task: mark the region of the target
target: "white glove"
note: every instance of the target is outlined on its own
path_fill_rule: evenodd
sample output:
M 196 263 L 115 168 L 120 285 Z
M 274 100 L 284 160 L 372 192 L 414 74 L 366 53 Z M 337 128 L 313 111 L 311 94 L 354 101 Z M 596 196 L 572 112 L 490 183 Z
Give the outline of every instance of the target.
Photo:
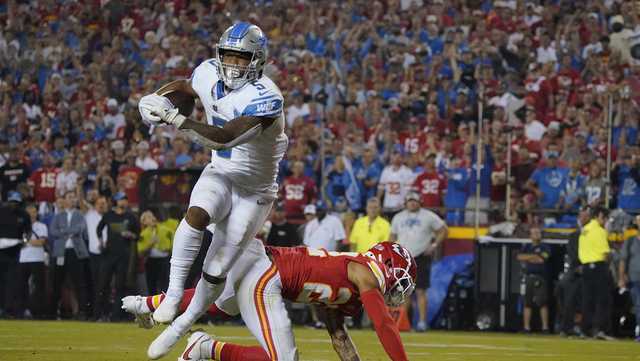
M 161 116 L 170 110 L 175 108 L 169 99 L 155 93 L 154 93 L 143 96 L 140 100 L 138 106 L 142 119 L 147 125 L 152 125 L 156 126 L 160 125 L 164 122 Z
M 178 108 L 174 108 L 164 112 L 161 116 L 163 122 L 167 124 L 173 124 L 177 129 L 181 128 L 186 118 L 185 116 L 179 113 L 179 109 Z

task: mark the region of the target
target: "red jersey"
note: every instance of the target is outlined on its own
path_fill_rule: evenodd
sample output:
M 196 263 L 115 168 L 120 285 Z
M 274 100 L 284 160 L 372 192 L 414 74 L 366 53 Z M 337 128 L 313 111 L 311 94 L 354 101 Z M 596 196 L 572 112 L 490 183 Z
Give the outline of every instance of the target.
M 381 292 L 384 293 L 386 283 L 384 266 L 372 259 L 357 253 L 351 253 L 329 252 L 323 249 L 315 249 L 304 247 L 266 247 L 267 253 L 271 254 L 272 258 L 278 269 L 282 284 L 282 294 L 284 298 L 293 302 L 325 305 L 331 308 L 336 308 L 347 315 L 354 315 L 361 309 L 362 305 L 358 291 L 355 286 L 348 278 L 347 265 L 351 262 L 359 263 L 371 269 L 378 280 Z
M 399 140 L 402 145 L 406 154 L 413 154 L 417 153 L 423 149 L 425 145 L 426 141 L 426 137 L 424 133 L 411 134 L 404 132 L 399 135 Z
M 119 173 L 119 178 L 122 177 L 124 184 L 124 190 L 127 196 L 129 202 L 133 205 L 138 205 L 139 201 L 138 193 L 139 177 L 143 172 L 142 168 L 134 167 L 121 166 Z
M 434 171 L 430 172 L 425 171 L 417 176 L 412 187 L 421 194 L 422 207 L 437 207 L 441 206 L 442 196 L 447 187 L 446 177 Z
M 298 177 L 291 176 L 284 179 L 282 190 L 282 195 L 285 213 L 288 218 L 303 218 L 303 211 L 305 206 L 311 203 L 316 197 L 316 187 L 315 183 L 311 178 L 306 176 Z
M 40 168 L 33 173 L 29 178 L 29 182 L 32 186 L 34 190 L 34 200 L 37 202 L 47 202 L 51 203 L 55 202 L 56 179 L 59 169 L 55 168 Z

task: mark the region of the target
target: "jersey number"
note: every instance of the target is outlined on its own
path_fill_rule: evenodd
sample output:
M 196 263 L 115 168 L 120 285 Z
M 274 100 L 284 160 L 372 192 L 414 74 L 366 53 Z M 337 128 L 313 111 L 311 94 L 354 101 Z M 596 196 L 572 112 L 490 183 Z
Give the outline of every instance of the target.
M 389 182 L 388 185 L 388 193 L 392 195 L 396 195 L 400 194 L 401 184 L 397 182 Z
M 304 185 L 293 184 L 289 184 L 285 186 L 285 196 L 287 200 L 302 200 L 304 197 Z
M 439 184 L 439 180 L 435 179 L 430 180 L 426 179 L 421 182 L 422 188 L 422 193 L 425 194 L 438 194 Z
M 231 149 L 225 149 L 216 151 L 217 156 L 222 158 L 229 159 L 231 158 Z M 215 116 L 212 116 L 211 121 L 212 124 L 219 127 L 223 127 L 226 122 L 227 121 L 223 119 Z
M 56 180 L 56 174 L 54 173 L 43 173 L 41 176 L 41 182 L 40 187 L 43 188 L 55 188 Z
M 303 303 L 320 303 L 326 305 L 341 305 L 348 302 L 352 295 L 351 291 L 347 288 L 339 288 L 336 296 L 332 287 L 326 284 L 309 282 L 304 284 L 301 293 L 297 296 L 296 302 Z

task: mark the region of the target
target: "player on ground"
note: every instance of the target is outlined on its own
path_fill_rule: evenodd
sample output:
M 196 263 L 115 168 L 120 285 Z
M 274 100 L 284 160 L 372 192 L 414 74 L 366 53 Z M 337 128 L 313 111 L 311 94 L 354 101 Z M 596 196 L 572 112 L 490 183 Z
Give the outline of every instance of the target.
M 259 27 L 240 21 L 223 32 L 217 47 L 217 57 L 203 62 L 194 71 L 190 79 L 174 81 L 162 87 L 155 93 L 142 97 L 139 107 L 143 120 L 151 124 L 171 124 L 190 136 L 193 141 L 213 150 L 212 163 L 206 167 L 192 191 L 188 211 L 175 233 L 172 253 L 169 284 L 164 303 L 153 315 L 157 322 L 170 322 L 175 317 L 190 267 L 199 250 L 205 228 L 210 224 L 215 224 L 214 239 L 205 259 L 202 275 L 188 309 L 166 329 L 148 348 L 148 358 L 156 359 L 164 355 L 219 296 L 224 288 L 226 275 L 249 241 L 253 239 L 268 215 L 279 190 L 276 181 L 278 165 L 287 147 L 288 141 L 284 131 L 283 98 L 279 89 L 263 72 L 267 57 L 267 39 Z M 207 124 L 188 119 L 169 100 L 171 93 L 186 94 L 193 98 L 198 97 L 206 110 Z
M 410 295 L 415 286 L 416 266 L 408 251 L 398 244 L 384 242 L 372 247 L 366 254 L 329 252 L 302 247 L 289 248 L 267 247 L 265 252 L 257 239 L 236 264 L 229 275 L 229 281 L 223 294 L 209 310 L 211 315 L 235 315 L 239 313 L 262 347 L 249 347 L 216 341 L 202 332 L 197 332 L 192 335 L 184 352 L 179 360 L 221 360 L 228 361 L 297 360 L 297 352 L 289 318 L 282 299 L 296 302 L 321 305 L 326 314 L 327 326 L 335 350 L 343 360 L 360 360 L 357 352 L 344 327 L 344 315 L 355 315 L 362 306 L 370 317 L 383 347 L 392 360 L 408 360 L 397 328 L 385 305 L 399 306 Z M 149 314 L 163 302 L 163 294 L 149 297 L 131 296 L 123 299 L 123 308 L 140 318 L 150 320 Z M 187 308 L 193 290 L 186 290 L 181 309 Z

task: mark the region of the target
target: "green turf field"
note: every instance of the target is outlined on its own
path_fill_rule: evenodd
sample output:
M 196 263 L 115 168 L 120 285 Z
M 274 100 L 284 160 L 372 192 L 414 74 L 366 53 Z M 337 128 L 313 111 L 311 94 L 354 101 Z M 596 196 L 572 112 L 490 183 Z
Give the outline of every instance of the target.
M 410 360 L 438 360 L 509 361 L 532 360 L 567 361 L 640 360 L 640 344 L 626 340 L 610 342 L 587 340 L 568 340 L 553 336 L 531 336 L 489 333 L 430 332 L 425 334 L 406 333 L 402 335 Z M 159 332 L 161 327 L 150 331 L 137 328 L 134 324 L 115 324 L 93 323 L 0 321 L 0 361 L 29 360 L 55 361 L 62 360 L 108 361 L 146 360 L 146 347 Z M 338 360 L 324 331 L 296 328 L 295 333 L 301 359 L 309 361 Z M 354 331 L 350 332 L 360 352 L 361 359 L 367 361 L 388 360 L 373 331 Z M 217 335 L 219 339 L 245 344 L 255 344 L 248 330 L 237 327 L 221 326 L 217 327 L 204 327 L 207 332 Z M 182 341 L 166 360 L 175 360 L 187 341 Z

